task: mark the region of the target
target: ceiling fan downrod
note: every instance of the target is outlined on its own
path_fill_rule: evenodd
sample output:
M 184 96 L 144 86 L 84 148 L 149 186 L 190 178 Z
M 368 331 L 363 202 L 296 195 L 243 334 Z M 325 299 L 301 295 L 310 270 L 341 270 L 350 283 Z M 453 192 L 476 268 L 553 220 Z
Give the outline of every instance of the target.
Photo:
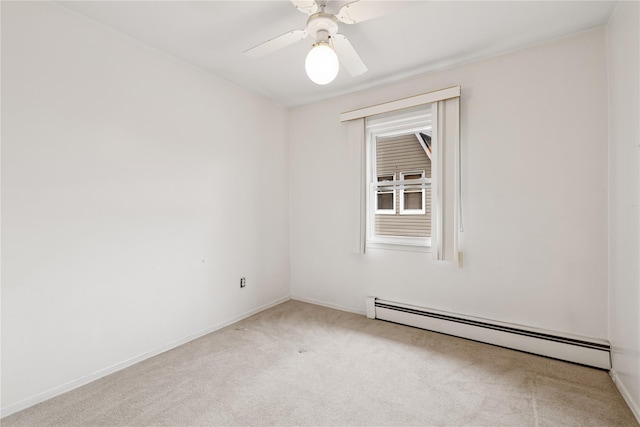
M 308 34 L 314 37 L 318 41 L 329 41 L 327 40 L 338 32 L 338 20 L 332 15 L 323 12 L 319 12 L 310 16 L 307 22 L 307 30 Z

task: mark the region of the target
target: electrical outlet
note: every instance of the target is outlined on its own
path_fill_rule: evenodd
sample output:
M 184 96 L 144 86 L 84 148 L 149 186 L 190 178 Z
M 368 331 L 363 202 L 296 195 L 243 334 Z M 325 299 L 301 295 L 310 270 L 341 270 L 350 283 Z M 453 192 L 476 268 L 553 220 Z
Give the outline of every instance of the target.
M 240 280 L 240 288 L 244 288 L 246 285 L 246 278 L 242 277 Z

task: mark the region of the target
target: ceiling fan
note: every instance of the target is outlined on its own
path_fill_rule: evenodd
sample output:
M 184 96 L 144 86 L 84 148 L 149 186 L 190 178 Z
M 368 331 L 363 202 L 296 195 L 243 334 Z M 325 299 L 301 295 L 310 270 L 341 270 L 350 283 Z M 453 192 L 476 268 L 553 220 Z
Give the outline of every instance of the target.
M 309 15 L 305 29 L 293 30 L 258 45 L 244 52 L 249 58 L 258 58 L 311 36 L 316 40 L 305 61 L 305 67 L 307 74 L 312 81 L 318 84 L 327 84 L 334 80 L 338 73 L 340 62 L 353 77 L 365 73 L 368 69 L 345 35 L 338 33 L 339 22 L 347 24 L 354 24 L 385 15 L 406 6 L 408 2 L 396 1 L 378 1 L 356 0 L 341 7 L 336 15 L 324 12 L 329 0 L 290 0 L 299 11 Z

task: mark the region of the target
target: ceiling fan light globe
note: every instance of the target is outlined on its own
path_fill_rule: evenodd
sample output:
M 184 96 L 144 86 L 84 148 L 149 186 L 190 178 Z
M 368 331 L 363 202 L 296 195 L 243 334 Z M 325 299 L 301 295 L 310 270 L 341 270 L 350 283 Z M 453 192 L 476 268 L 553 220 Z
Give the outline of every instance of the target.
M 334 80 L 339 71 L 339 61 L 335 52 L 328 43 L 322 42 L 314 45 L 307 55 L 305 63 L 305 69 L 308 76 L 314 83 L 321 85 L 327 84 Z

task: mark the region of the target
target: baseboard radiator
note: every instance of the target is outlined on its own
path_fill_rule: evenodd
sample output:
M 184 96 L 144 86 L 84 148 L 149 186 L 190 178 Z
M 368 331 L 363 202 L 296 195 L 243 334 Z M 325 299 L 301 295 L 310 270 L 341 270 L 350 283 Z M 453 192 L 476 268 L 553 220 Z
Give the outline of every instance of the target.
M 611 368 L 610 353 L 610 345 L 606 341 L 566 335 L 538 329 L 455 314 L 378 299 L 374 297 L 367 297 L 367 317 L 383 320 L 455 336 L 544 356 L 608 370 Z

